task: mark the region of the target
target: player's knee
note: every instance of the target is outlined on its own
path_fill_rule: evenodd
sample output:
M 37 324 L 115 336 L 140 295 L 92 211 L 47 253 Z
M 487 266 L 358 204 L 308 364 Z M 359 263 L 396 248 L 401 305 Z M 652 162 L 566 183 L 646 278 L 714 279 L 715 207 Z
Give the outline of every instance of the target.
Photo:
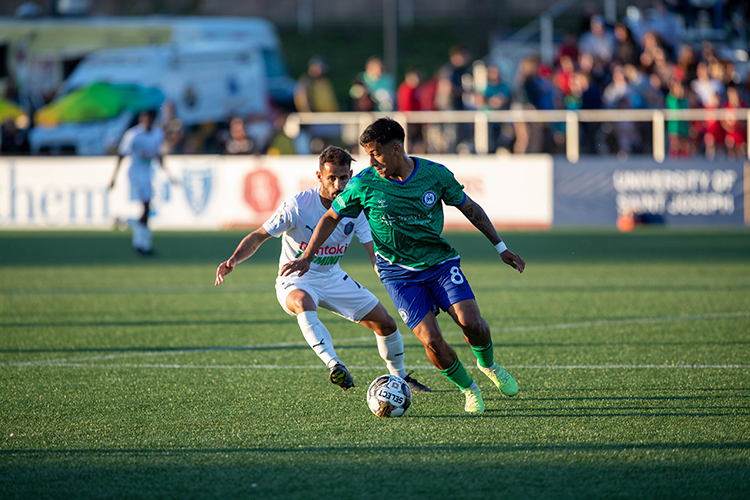
M 386 336 L 390 335 L 397 331 L 397 326 L 395 320 L 391 316 L 387 316 L 387 319 L 381 323 L 381 335 Z
M 433 353 L 438 356 L 444 353 L 448 347 L 444 340 L 441 336 L 433 336 L 423 340 L 423 344 L 425 349 L 428 353 Z
M 476 316 L 472 315 L 464 318 L 461 318 L 460 325 L 464 333 L 468 335 L 484 334 L 489 332 L 489 327 L 485 320 L 480 316 Z
M 296 314 L 300 314 L 305 311 L 315 311 L 316 307 L 314 302 L 308 295 L 304 294 L 290 294 L 286 300 L 286 306 L 292 313 Z
M 385 337 L 390 335 L 397 331 L 397 326 L 395 320 L 389 315 L 386 314 L 379 318 L 375 321 L 369 322 L 364 326 L 370 327 L 376 335 Z

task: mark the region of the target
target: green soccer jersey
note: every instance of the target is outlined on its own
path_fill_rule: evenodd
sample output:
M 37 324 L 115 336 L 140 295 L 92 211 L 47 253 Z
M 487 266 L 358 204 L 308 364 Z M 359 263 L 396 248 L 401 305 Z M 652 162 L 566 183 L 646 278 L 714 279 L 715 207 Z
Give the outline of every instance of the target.
M 463 187 L 445 166 L 421 158 L 413 158 L 417 163 L 411 176 L 403 182 L 395 180 L 382 178 L 372 166 L 358 173 L 349 183 L 344 191 L 335 198 L 331 207 L 340 215 L 354 217 L 364 211 L 370 226 L 376 252 L 391 263 L 413 269 L 425 269 L 458 255 L 456 251 L 441 235 L 444 223 L 443 204 L 459 207 L 465 200 Z

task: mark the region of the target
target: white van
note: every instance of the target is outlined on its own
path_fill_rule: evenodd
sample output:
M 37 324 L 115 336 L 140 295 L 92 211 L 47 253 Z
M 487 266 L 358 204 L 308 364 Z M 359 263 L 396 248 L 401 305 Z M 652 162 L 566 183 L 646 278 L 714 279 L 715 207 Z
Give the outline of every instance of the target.
M 267 112 L 270 100 L 282 106 L 292 103 L 294 81 L 287 73 L 279 40 L 273 25 L 262 19 L 188 18 L 167 23 L 171 29 L 171 43 L 100 50 L 85 57 L 60 87 L 57 97 L 94 83 L 132 84 L 160 89 L 167 100 L 174 103 L 177 117 L 187 126 L 227 120 L 228 116 Z M 54 128 L 34 127 L 29 134 L 32 153 L 102 155 L 112 152 L 125 130 L 136 120 L 128 111 L 113 119 L 94 122 L 63 124 Z
M 143 87 L 160 89 L 167 100 L 174 102 L 176 114 L 186 126 L 203 123 L 224 121 L 231 115 L 245 116 L 251 113 L 266 114 L 270 97 L 262 56 L 256 47 L 220 40 L 178 44 L 155 47 L 140 47 L 100 51 L 86 57 L 63 84 L 58 97 L 96 82 L 119 84 L 135 84 Z M 29 137 L 33 154 L 66 152 L 82 155 L 100 155 L 109 153 L 135 118 L 126 111 L 121 115 L 106 121 L 62 124 L 53 128 L 33 127 Z
M 294 82 L 288 74 L 280 40 L 274 24 L 263 18 L 221 17 L 150 16 L 144 17 L 92 16 L 84 17 L 40 18 L 28 19 L 0 17 L 0 74 L 5 69 L 20 82 L 31 101 L 38 104 L 45 93 L 56 92 L 81 60 L 93 52 L 128 47 L 155 47 L 163 45 L 191 43 L 203 40 L 224 40 L 248 46 L 255 46 L 263 58 L 270 92 L 276 102 L 291 102 Z

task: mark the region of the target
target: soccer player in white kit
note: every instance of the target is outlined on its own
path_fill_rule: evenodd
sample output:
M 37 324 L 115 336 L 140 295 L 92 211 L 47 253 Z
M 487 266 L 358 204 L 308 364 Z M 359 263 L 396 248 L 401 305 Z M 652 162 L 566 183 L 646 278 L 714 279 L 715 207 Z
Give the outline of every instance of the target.
M 361 214 L 355 219 L 350 219 L 341 224 L 325 242 L 314 259 L 309 272 L 303 278 L 295 275 L 276 278 L 277 300 L 287 313 L 296 317 L 303 335 L 310 346 L 329 369 L 329 380 L 346 390 L 354 386 L 353 378 L 335 351 L 330 333 L 319 319 L 317 313 L 318 305 L 340 316 L 364 326 L 375 333 L 379 354 L 385 361 L 390 373 L 406 380 L 414 392 L 432 392 L 406 373 L 404 365 L 404 349 L 402 337 L 394 320 L 374 295 L 352 279 L 340 268 L 339 263 L 355 234 L 366 250 L 374 267 L 375 259 L 371 233 L 366 218 Z M 279 267 L 295 259 L 304 251 L 315 227 L 332 202 L 344 189 L 352 175 L 351 166 L 352 158 L 348 152 L 335 146 L 329 146 L 320 155 L 317 176 L 321 186 L 303 191 L 285 201 L 261 227 L 244 238 L 229 259 L 218 266 L 215 285 L 220 285 L 235 266 L 252 256 L 262 244 L 272 236 L 283 238 Z
M 137 224 L 133 227 L 132 246 L 135 251 L 143 255 L 148 255 L 152 253 L 152 234 L 147 224 L 150 208 L 150 204 L 153 194 L 152 179 L 153 175 L 152 160 L 157 159 L 160 166 L 165 170 L 161 149 L 165 137 L 161 128 L 153 127 L 153 116 L 151 112 L 145 111 L 139 115 L 139 124 L 126 131 L 118 149 L 118 161 L 110 185 L 110 190 L 114 187 L 121 162 L 124 156 L 131 156 L 132 161 L 128 174 L 132 189 L 144 206 L 143 214 Z

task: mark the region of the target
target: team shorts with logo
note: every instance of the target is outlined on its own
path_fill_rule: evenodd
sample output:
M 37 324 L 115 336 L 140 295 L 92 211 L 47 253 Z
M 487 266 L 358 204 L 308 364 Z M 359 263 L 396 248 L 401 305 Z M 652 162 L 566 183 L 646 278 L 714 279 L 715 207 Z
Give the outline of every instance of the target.
M 446 311 L 452 304 L 475 297 L 467 280 L 460 269 L 460 258 L 454 258 L 424 270 L 410 270 L 389 263 L 378 256 L 377 264 L 380 277 L 398 312 L 405 324 L 412 330 L 419 324 L 430 311 L 437 308 Z
M 131 189 L 131 197 L 139 200 L 143 202 L 147 202 L 151 201 L 153 195 L 152 184 L 152 178 L 151 167 L 147 168 L 137 167 L 131 167 L 128 172 Z
M 290 292 L 296 289 L 302 290 L 311 296 L 316 306 L 325 308 L 338 315 L 354 322 L 359 322 L 371 311 L 375 308 L 379 301 L 370 291 L 355 281 L 339 268 L 322 277 L 318 275 L 310 277 L 309 273 L 301 278 L 295 275 L 277 278 L 275 287 L 278 301 L 284 310 L 290 315 L 295 316 L 286 306 L 286 299 Z

